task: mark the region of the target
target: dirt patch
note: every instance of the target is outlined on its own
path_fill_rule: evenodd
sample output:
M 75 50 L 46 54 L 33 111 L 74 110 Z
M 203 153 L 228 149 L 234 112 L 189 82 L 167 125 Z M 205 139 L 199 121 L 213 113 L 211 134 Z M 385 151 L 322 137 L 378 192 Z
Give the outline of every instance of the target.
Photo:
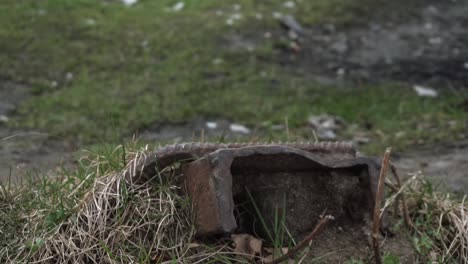
M 335 220 L 331 222 L 319 236 L 312 243 L 309 259 L 320 259 L 321 263 L 342 263 L 347 261 L 351 258 L 358 259 L 370 259 L 373 254 L 371 243 L 371 224 L 368 220 L 369 204 L 365 194 L 356 190 L 362 189 L 359 181 L 349 173 L 335 173 L 315 172 L 312 178 L 309 173 L 282 173 L 263 175 L 256 173 L 233 175 L 233 177 L 244 177 L 245 184 L 250 190 L 264 220 L 269 227 L 270 232 L 274 231 L 275 220 L 281 223 L 281 217 L 286 216 L 284 223 L 287 227 L 289 232 L 299 240 L 304 238 L 317 223 L 321 213 L 326 209 L 328 214 L 335 216 Z M 414 254 L 409 239 L 402 234 L 396 234 L 385 239 L 382 248 L 386 252 L 399 257 L 401 263 L 414 263 Z M 237 220 L 242 229 L 249 225 L 251 229 L 242 231 L 268 240 L 268 236 L 263 232 L 261 220 L 252 209 L 238 208 L 239 213 Z M 249 204 L 249 198 L 235 196 L 235 203 L 244 207 Z
M 284 215 L 287 219 L 283 219 L 291 234 L 296 237 L 301 237 L 311 231 L 320 218 L 320 214 L 327 210 L 327 214 L 332 214 L 335 218 L 334 225 L 340 226 L 346 229 L 354 223 L 362 223 L 370 207 L 366 194 L 359 185 L 359 179 L 351 174 L 342 175 L 346 172 L 331 173 L 324 171 L 318 171 L 313 173 L 274 173 L 264 174 L 252 172 L 245 174 L 233 175 L 234 180 L 242 183 L 242 191 L 236 191 L 240 194 L 245 194 L 245 188 L 249 189 L 271 231 L 275 225 L 274 221 Z M 263 230 L 260 221 L 246 221 L 239 217 L 239 221 L 256 225 L 251 228 L 250 232 Z M 242 198 L 234 196 L 235 204 L 244 204 L 248 201 L 248 197 L 242 197 L 247 201 L 242 201 Z M 262 237 L 266 237 L 264 233 L 256 233 Z M 235 182 L 234 187 L 240 187 Z M 259 219 L 255 215 L 252 219 Z M 238 226 L 245 227 L 242 223 Z
M 175 124 L 155 124 L 147 128 L 142 129 L 138 136 L 142 140 L 155 142 L 169 142 L 173 143 L 202 141 L 204 139 L 208 139 L 216 141 L 222 141 L 227 140 L 232 141 L 255 137 L 259 132 L 244 125 L 234 123 L 224 119 L 206 119 L 200 118 L 185 123 Z
M 274 145 L 216 150 L 197 160 L 182 166 L 182 173 L 186 181 L 187 191 L 194 205 L 195 219 L 199 236 L 233 232 L 243 234 L 250 234 L 268 241 L 272 240 L 287 246 L 290 237 L 294 237 L 296 241 L 302 240 L 317 224 L 322 214 L 330 214 L 335 218 L 327 227 L 325 233 L 315 240 L 315 245 L 311 249 L 311 257 L 321 257 L 332 264 L 351 258 L 366 259 L 373 254 L 369 251 L 370 231 L 370 217 L 374 202 L 373 195 L 379 165 L 372 159 L 362 157 L 350 160 L 353 155 L 337 152 L 314 154 L 296 149 Z M 182 157 L 181 152 L 173 151 Z M 382 224 L 384 230 L 389 226 Z
M 412 7 L 411 16 L 398 16 L 395 7 L 385 12 L 379 12 L 379 16 L 366 15 L 369 20 L 347 25 L 321 24 L 308 28 L 302 24 L 303 30 L 295 41 L 286 31 L 278 29 L 270 31 L 267 39 L 274 43 L 276 55 L 270 60 L 282 66 L 284 70 L 306 78 L 311 78 L 322 83 L 350 87 L 363 83 L 400 82 L 410 85 L 420 85 L 432 87 L 439 90 L 445 89 L 463 95 L 468 87 L 468 35 L 465 30 L 468 26 L 468 1 L 427 1 Z M 421 170 L 426 175 L 445 185 L 449 190 L 461 193 L 468 193 L 468 179 L 466 172 L 468 168 L 468 147 L 466 141 L 452 144 L 442 144 L 416 148 L 398 156 L 396 163 L 405 173 Z M 225 39 L 225 44 L 228 49 L 246 50 L 246 46 L 252 48 L 255 38 L 257 44 L 263 41 L 261 36 L 250 32 L 243 35 Z M 468 104 L 466 99 L 456 106 L 461 111 L 467 111 Z M 296 42 L 301 49 L 292 48 L 289 44 Z M 403 3 L 397 8 L 405 8 Z M 295 18 L 300 22 L 300 17 Z
M 462 194 L 468 194 L 468 140 L 442 145 L 436 145 L 419 147 L 405 153 L 397 155 L 395 162 L 398 168 L 399 168 L 405 173 L 412 173 L 420 170 L 425 175 L 436 181 L 435 182 L 451 191 Z
M 313 76 L 320 81 L 334 84 L 343 82 L 348 83 L 386 81 L 398 81 L 446 87 L 468 88 L 468 36 L 465 31 L 468 26 L 468 1 L 431 1 L 425 5 L 416 9 L 414 16 L 406 17 L 404 21 L 399 21 L 389 15 L 374 19 L 365 24 L 346 27 L 330 24 L 318 25 L 312 28 L 306 29 L 304 35 L 298 41 L 301 48 L 300 52 L 284 49 L 279 49 L 278 63 L 286 69 L 301 75 Z M 272 40 L 284 39 L 284 33 L 280 33 Z
M 29 92 L 30 90 L 28 86 L 18 83 L 7 81 L 0 81 L 0 116 L 3 116 L 3 122 L 7 122 L 8 118 L 8 114 L 9 114 L 15 111 L 18 104 L 22 101 L 29 96 Z
M 51 140 L 46 134 L 38 133 L 40 132 L 12 130 L 0 128 L 0 156 L 5 158 L 0 159 L 0 182 L 6 181 L 10 178 L 12 182 L 17 182 L 24 176 L 45 176 L 58 167 L 70 168 L 74 166 L 73 158 L 72 154 L 76 147 L 69 145 L 63 141 Z
M 43 175 L 60 166 L 71 167 L 73 164 L 72 154 L 77 148 L 69 143 L 62 140 L 52 139 L 46 134 L 38 131 L 28 131 L 10 128 L 6 125 L 11 119 L 10 115 L 13 115 L 18 105 L 30 96 L 30 87 L 25 85 L 12 82 L 0 81 L 0 158 L 0 183 L 11 179 L 14 183 L 25 175 Z

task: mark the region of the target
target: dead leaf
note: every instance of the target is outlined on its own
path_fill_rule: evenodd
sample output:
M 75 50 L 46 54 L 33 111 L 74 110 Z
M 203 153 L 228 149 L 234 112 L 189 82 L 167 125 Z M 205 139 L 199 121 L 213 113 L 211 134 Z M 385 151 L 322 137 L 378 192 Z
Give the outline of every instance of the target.
M 288 253 L 289 250 L 290 249 L 286 247 L 281 249 L 283 254 L 284 255 Z
M 235 247 L 234 252 L 244 254 L 246 254 L 249 259 L 253 259 L 256 256 L 261 254 L 262 245 L 262 241 L 248 234 L 232 234 L 231 238 L 235 244 Z
M 275 249 L 271 248 L 267 247 L 269 248 L 264 248 L 264 251 L 269 254 L 273 254 L 274 250 Z
M 263 248 L 264 252 L 268 254 L 265 258 L 264 256 L 264 260 L 271 261 L 272 261 L 277 258 L 288 253 L 289 249 L 287 248 L 276 249 L 272 248 Z M 294 263 L 293 261 L 292 263 Z
M 270 262 L 274 260 L 274 256 L 271 254 L 265 257 L 264 258 L 265 261 Z

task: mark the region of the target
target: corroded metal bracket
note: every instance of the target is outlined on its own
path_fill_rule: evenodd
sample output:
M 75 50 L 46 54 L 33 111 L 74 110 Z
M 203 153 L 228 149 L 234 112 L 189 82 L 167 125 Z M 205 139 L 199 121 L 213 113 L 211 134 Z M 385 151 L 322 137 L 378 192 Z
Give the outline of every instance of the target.
M 232 232 L 241 226 L 235 214 L 235 198 L 241 196 L 247 185 L 260 199 L 260 206 L 267 217 L 271 215 L 273 207 L 280 206 L 278 194 L 283 194 L 285 203 L 281 210 L 287 210 L 288 223 L 292 225 L 292 233 L 298 234 L 314 226 L 320 214 L 326 209 L 344 224 L 350 221 L 362 221 L 372 213 L 380 165 L 375 159 L 350 155 L 327 155 L 312 153 L 285 146 L 271 145 L 221 149 L 217 150 L 181 167 L 183 173 L 188 194 L 193 202 L 198 235 L 206 235 Z

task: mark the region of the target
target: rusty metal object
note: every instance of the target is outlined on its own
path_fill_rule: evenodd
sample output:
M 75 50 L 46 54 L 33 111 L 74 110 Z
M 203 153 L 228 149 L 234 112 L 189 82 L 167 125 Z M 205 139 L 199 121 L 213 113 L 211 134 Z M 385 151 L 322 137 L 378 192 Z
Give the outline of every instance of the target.
M 185 143 L 170 145 L 158 148 L 154 152 L 142 157 L 128 167 L 125 173 L 127 180 L 134 181 L 144 181 L 154 176 L 158 170 L 162 169 L 178 161 L 185 161 L 197 159 L 217 150 L 224 149 L 234 149 L 246 147 L 261 146 L 280 146 L 298 149 L 323 156 L 338 158 L 346 158 L 356 156 L 356 151 L 351 143 L 343 142 L 327 142 L 313 143 L 309 142 L 265 143 L 206 143 L 192 142 L 190 143 Z
M 329 155 L 321 155 L 285 146 L 253 146 L 248 147 L 229 149 L 220 149 L 182 167 L 188 192 L 194 204 L 197 229 L 200 235 L 205 235 L 235 231 L 239 226 L 234 214 L 235 206 L 234 197 L 242 193 L 244 186 L 249 185 L 254 189 L 260 190 L 271 181 L 276 181 L 276 186 L 264 192 L 267 214 L 272 215 L 272 207 L 280 201 L 273 194 L 273 189 L 280 193 L 292 194 L 299 197 L 288 197 L 289 206 L 296 207 L 301 203 L 305 203 L 301 212 L 288 213 L 293 225 L 292 233 L 299 234 L 308 228 L 314 226 L 318 216 L 326 208 L 338 218 L 347 214 L 345 206 L 357 206 L 357 215 L 351 217 L 361 221 L 373 208 L 379 165 L 373 159 L 358 157 L 348 157 Z M 291 189 L 286 186 L 288 181 L 297 181 L 294 185 L 299 191 Z M 319 196 L 315 194 L 322 192 L 317 184 L 329 189 L 324 195 Z M 311 193 L 303 184 L 309 184 L 315 193 Z M 316 219 L 303 219 L 309 213 L 309 217 L 317 216 Z M 354 196 L 357 204 L 351 205 Z M 313 203 L 322 203 L 322 206 L 314 206 Z M 314 197 L 320 200 L 309 200 Z
M 380 167 L 380 163 L 372 158 L 356 157 L 356 152 L 351 144 L 340 142 L 325 142 L 321 143 L 254 143 L 217 144 L 209 143 L 190 143 L 171 145 L 159 149 L 147 156 L 141 158 L 126 169 L 125 176 L 127 180 L 135 182 L 148 180 L 160 170 L 176 162 L 185 161 L 180 168 L 183 175 L 187 193 L 191 198 L 194 205 L 195 222 L 199 236 L 232 232 L 244 227 L 249 221 L 235 214 L 237 204 L 242 203 L 245 198 L 246 188 L 249 188 L 260 202 L 259 206 L 267 218 L 273 218 L 276 209 L 287 210 L 287 221 L 292 235 L 299 235 L 315 225 L 324 209 L 330 214 L 334 215 L 338 223 L 344 225 L 355 221 L 363 223 L 368 215 L 372 212 Z M 278 197 L 283 194 L 283 201 Z M 381 223 L 384 228 L 387 223 Z M 281 206 L 282 201 L 286 204 Z

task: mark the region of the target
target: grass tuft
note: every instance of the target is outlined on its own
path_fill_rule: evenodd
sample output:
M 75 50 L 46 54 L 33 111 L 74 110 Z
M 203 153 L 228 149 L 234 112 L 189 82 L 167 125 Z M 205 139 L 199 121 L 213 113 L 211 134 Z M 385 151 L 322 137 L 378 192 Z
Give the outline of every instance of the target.
M 7 230 L 3 229 L 0 235 L 7 244 L 0 252 L 0 260 L 16 263 L 32 262 L 49 263 L 108 263 L 119 262 L 123 263 L 134 262 L 148 263 L 174 259 L 183 259 L 189 249 L 188 245 L 195 234 L 190 215 L 190 204 L 187 199 L 179 195 L 174 183 L 174 172 L 167 171 L 144 184 L 128 184 L 124 179 L 120 170 L 113 170 L 111 161 L 100 155 L 95 155 L 94 159 L 84 162 L 88 168 L 94 168 L 93 172 L 80 180 L 70 182 L 74 176 L 64 179 L 44 179 L 41 185 L 33 185 L 9 189 L 4 186 L 0 187 L 0 219 L 5 219 Z M 140 152 L 129 154 L 137 158 Z M 68 182 L 72 188 L 64 189 Z M 116 153 L 122 147 L 118 147 L 112 154 Z M 36 199 L 43 202 L 34 203 Z M 31 207 L 24 206 L 31 203 Z
M 468 208 L 465 195 L 461 200 L 450 197 L 450 194 L 439 192 L 430 181 L 424 178 L 418 177 L 418 179 L 412 182 L 405 191 L 410 205 L 410 211 L 415 227 L 415 235 L 413 241 L 414 247 L 420 258 L 420 261 L 430 261 L 433 263 L 468 263 Z
M 124 173 L 149 150 L 148 146 L 137 151 L 130 147 L 120 146 L 89 153 L 80 160 L 80 168 L 74 173 L 62 171 L 58 177 L 46 177 L 28 181 L 18 185 L 12 184 L 0 185 L 0 263 L 217 263 L 249 262 L 248 258 L 239 257 L 246 254 L 235 252 L 231 244 L 225 240 L 202 244 L 196 241 L 190 201 L 182 195 L 176 184 L 177 174 L 168 168 L 144 183 L 128 182 Z M 440 192 L 426 179 L 419 175 L 406 183 L 398 193 L 390 197 L 386 206 L 393 204 L 396 196 L 404 194 L 414 226 L 407 234 L 411 237 L 418 262 L 465 263 L 468 259 L 468 226 L 466 198 L 458 200 Z M 284 215 L 277 211 L 275 219 L 263 219 L 261 215 L 256 215 L 270 235 L 271 243 L 275 250 L 281 250 L 288 238 L 287 230 L 284 225 Z M 397 256 L 386 254 L 383 263 L 397 263 Z M 255 202 L 251 196 L 250 201 L 255 207 Z M 272 220 L 272 226 L 265 224 Z

